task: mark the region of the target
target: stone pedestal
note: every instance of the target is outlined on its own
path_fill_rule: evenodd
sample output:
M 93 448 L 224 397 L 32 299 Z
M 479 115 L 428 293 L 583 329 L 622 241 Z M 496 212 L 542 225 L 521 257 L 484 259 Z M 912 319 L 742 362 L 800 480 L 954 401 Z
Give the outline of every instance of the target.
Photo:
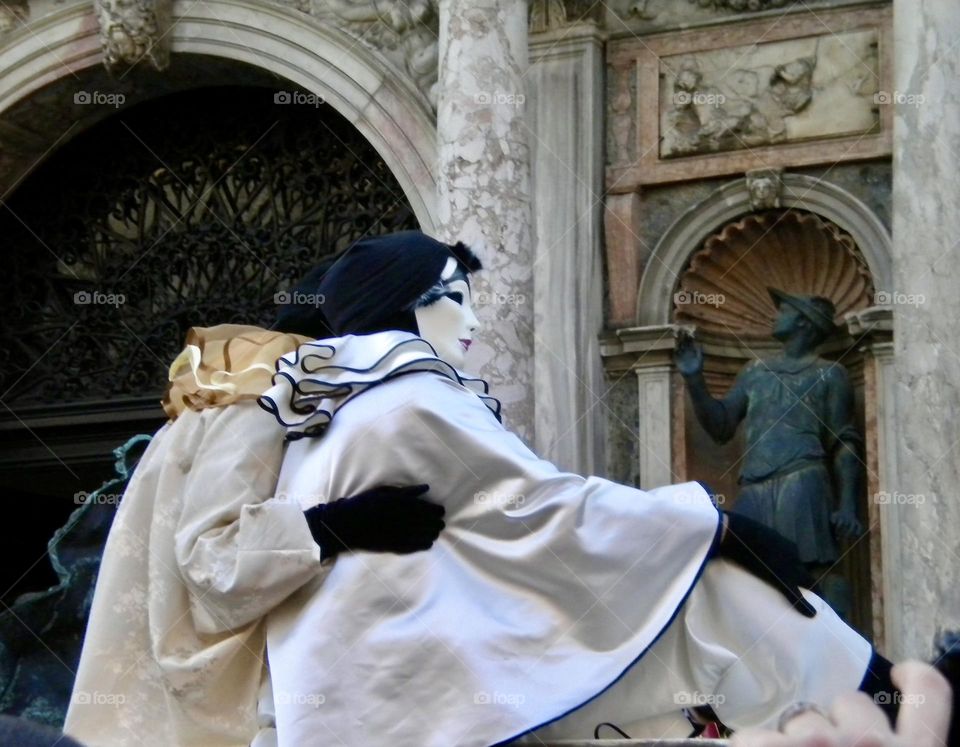
M 897 479 L 891 521 L 899 526 L 899 568 L 888 569 L 892 575 L 886 604 L 900 610 L 902 639 L 895 650 L 903 655 L 929 657 L 935 635 L 944 628 L 960 628 L 960 431 L 956 425 L 960 416 L 960 294 L 956 277 L 960 253 L 960 179 L 957 172 L 960 140 L 960 5 L 950 0 L 894 0 L 896 80 L 895 92 L 893 223 L 895 268 L 892 300 L 895 308 L 895 343 Z
M 485 378 L 504 405 L 504 421 L 530 444 L 534 435 L 534 385 L 533 256 L 529 167 L 529 129 L 525 120 L 526 89 L 525 74 L 528 66 L 527 3 L 522 0 L 441 0 L 439 5 L 438 166 L 438 211 L 441 237 L 449 241 L 461 240 L 476 248 L 487 269 L 476 280 L 473 303 L 484 327 L 468 357 L 466 369 Z

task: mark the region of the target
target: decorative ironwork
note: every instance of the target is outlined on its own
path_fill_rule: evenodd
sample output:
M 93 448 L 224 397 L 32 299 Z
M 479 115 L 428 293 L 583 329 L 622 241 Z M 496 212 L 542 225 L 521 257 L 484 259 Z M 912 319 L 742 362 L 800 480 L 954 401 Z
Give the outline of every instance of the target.
M 269 324 L 275 311 L 274 296 L 322 258 L 367 233 L 417 227 L 401 189 L 383 161 L 355 129 L 332 110 L 302 94 L 255 88 L 217 88 L 181 93 L 122 112 L 73 140 L 23 183 L 0 214 L 0 233 L 6 240 L 6 268 L 0 279 L 0 399 L 25 404 L 85 402 L 159 396 L 165 383 L 167 366 L 178 351 L 188 327 L 227 323 Z

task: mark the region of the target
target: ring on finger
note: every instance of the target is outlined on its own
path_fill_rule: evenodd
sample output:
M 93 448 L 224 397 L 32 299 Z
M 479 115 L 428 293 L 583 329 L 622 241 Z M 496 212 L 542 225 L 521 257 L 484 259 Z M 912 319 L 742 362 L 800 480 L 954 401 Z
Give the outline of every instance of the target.
M 788 722 L 794 718 L 804 713 L 811 712 L 815 712 L 824 718 L 829 720 L 827 714 L 817 705 L 813 703 L 804 701 L 799 701 L 792 704 L 783 710 L 778 718 L 777 729 L 779 732 L 783 733 Z

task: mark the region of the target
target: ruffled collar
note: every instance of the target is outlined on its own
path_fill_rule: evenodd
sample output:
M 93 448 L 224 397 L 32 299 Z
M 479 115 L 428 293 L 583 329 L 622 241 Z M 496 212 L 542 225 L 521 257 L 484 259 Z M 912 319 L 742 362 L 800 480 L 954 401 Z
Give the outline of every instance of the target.
M 278 358 L 272 386 L 258 398 L 258 404 L 276 417 L 279 423 L 287 429 L 287 440 L 322 436 L 337 411 L 347 403 L 371 388 L 400 375 L 415 372 L 430 371 L 446 377 L 473 391 L 500 421 L 500 401 L 490 396 L 487 382 L 461 372 L 438 357 L 433 347 L 423 339 L 409 332 L 387 331 L 368 335 L 352 335 L 308 342 L 300 346 L 294 351 Z
M 163 407 L 171 421 L 187 410 L 197 411 L 211 407 L 221 407 L 243 400 L 254 399 L 271 387 L 276 362 L 281 355 L 289 354 L 311 338 L 303 336 L 272 331 L 253 326 L 226 324 L 207 328 L 195 327 L 188 330 L 184 348 L 169 367 L 169 384 L 162 400 Z

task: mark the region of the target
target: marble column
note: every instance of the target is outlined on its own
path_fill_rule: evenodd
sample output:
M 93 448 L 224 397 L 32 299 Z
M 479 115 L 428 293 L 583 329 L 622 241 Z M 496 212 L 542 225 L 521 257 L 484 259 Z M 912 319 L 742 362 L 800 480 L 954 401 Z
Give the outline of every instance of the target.
M 531 445 L 534 437 L 534 383 L 533 262 L 528 133 L 525 116 L 528 53 L 526 0 L 441 0 L 439 4 L 438 200 L 441 234 L 447 241 L 462 240 L 476 248 L 486 266 L 474 287 L 474 302 L 483 327 L 467 359 L 467 369 L 485 378 L 504 405 L 504 421 Z
M 894 0 L 895 91 L 893 229 L 895 270 L 893 291 L 895 340 L 897 483 L 893 501 L 900 538 L 900 569 L 886 569 L 899 574 L 900 582 L 890 584 L 896 597 L 885 602 L 899 607 L 902 640 L 898 648 L 904 655 L 928 657 L 935 635 L 944 628 L 960 628 L 960 431 L 960 326 L 960 286 L 956 280 L 960 260 L 960 180 L 957 165 L 960 160 L 960 5 L 954 0 Z
M 671 433 L 671 388 L 670 381 L 671 365 L 638 365 L 635 370 L 638 379 L 639 439 L 639 488 L 647 490 L 677 482 L 672 478 Z
M 602 460 L 601 399 L 605 390 L 598 337 L 603 327 L 602 232 L 603 162 L 603 36 L 593 23 L 578 23 L 531 35 L 528 109 L 531 149 L 535 236 L 534 282 L 535 345 L 535 424 L 537 453 L 562 468 L 582 474 L 597 474 Z
M 904 561 L 895 491 L 899 472 L 897 466 L 896 375 L 892 307 L 875 306 L 846 315 L 845 321 L 849 337 L 859 341 L 858 349 L 864 354 L 864 409 L 866 433 L 865 453 L 868 507 L 866 522 L 869 531 L 873 642 L 884 656 L 894 661 L 906 658 L 903 648 L 903 622 L 898 597 L 903 580 L 901 576 Z
M 673 389 L 670 376 L 674 370 L 673 353 L 680 333 L 690 329 L 671 324 L 665 325 L 624 328 L 606 336 L 601 347 L 602 355 L 607 361 L 608 370 L 630 369 L 637 375 L 638 389 L 637 451 L 638 467 L 638 488 L 650 489 L 677 482 L 683 479 L 674 473 L 674 452 L 675 419 Z

